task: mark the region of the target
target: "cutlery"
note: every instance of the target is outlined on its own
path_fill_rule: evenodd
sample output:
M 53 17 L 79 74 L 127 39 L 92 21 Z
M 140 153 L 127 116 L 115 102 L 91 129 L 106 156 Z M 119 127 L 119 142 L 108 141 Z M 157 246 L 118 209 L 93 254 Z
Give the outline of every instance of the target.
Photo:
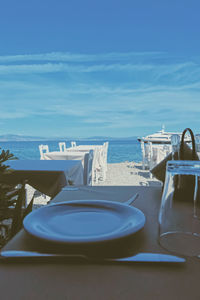
M 86 187 L 80 187 L 82 188 L 78 187 L 80 188 L 76 187 L 67 187 L 69 186 L 62 188 L 62 191 L 75 191 L 80 190 L 98 193 L 106 193 L 101 191 L 100 191 L 92 189 L 92 190 Z M 135 194 L 131 197 L 131 198 L 124 202 L 122 203 L 129 205 L 130 205 L 138 198 L 139 194 L 137 193 Z M 107 194 L 109 193 L 107 192 L 106 192 Z
M 26 258 L 30 259 L 31 258 L 57 258 L 68 259 L 73 261 L 75 259 L 91 262 L 130 262 L 128 263 L 135 262 L 148 262 L 153 263 L 151 262 L 170 263 L 184 263 L 185 259 L 184 258 L 172 255 L 159 253 L 139 253 L 135 255 L 129 257 L 117 258 L 99 258 L 87 256 L 86 254 L 62 254 L 42 253 L 34 251 L 9 250 L 2 250 L 0 254 L 0 258 L 4 260 Z
M 131 197 L 131 198 L 124 202 L 125 204 L 130 205 L 138 198 L 139 194 L 137 192 L 136 194 Z

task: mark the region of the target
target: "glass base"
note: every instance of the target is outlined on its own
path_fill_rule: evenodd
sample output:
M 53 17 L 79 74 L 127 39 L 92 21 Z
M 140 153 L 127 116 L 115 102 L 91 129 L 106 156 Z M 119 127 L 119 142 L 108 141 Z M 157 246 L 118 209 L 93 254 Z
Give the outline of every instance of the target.
M 187 232 L 189 233 L 177 232 L 169 232 L 161 235 L 160 234 L 159 241 L 160 245 L 167 250 L 175 253 L 178 254 L 186 256 L 196 256 L 200 255 L 200 235 L 193 233 Z

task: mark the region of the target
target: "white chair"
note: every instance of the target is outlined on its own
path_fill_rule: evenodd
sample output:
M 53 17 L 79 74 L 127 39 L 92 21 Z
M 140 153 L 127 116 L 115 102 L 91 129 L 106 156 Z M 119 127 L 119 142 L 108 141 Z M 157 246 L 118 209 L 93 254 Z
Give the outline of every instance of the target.
M 106 179 L 107 167 L 107 160 L 108 146 L 108 142 L 106 142 L 103 144 L 102 151 L 102 165 L 100 164 L 101 171 L 102 175 L 102 180 L 104 181 Z
M 71 141 L 71 147 L 76 147 L 76 142 L 75 141 Z
M 41 160 L 47 159 L 44 157 L 44 154 L 49 152 L 49 148 L 48 145 L 39 145 L 40 157 Z
M 150 164 L 152 152 L 152 143 L 148 142 L 149 143 L 144 143 L 144 141 L 141 141 L 142 158 L 142 168 L 144 171 L 147 167 L 148 170 L 150 168 Z
M 153 147 L 152 144 L 152 142 L 148 142 L 149 151 L 148 156 L 148 166 L 150 171 L 157 163 L 158 157 L 159 154 L 158 149 L 157 147 Z M 150 178 L 153 178 L 153 176 L 151 172 L 150 173 Z
M 152 144 L 150 141 L 149 145 L 150 149 L 149 154 L 149 169 L 151 170 L 164 159 L 170 153 L 170 149 L 171 147 L 167 145 L 157 144 Z M 150 178 L 153 178 L 152 173 L 150 173 Z
M 195 137 L 195 145 L 197 154 L 200 159 L 200 134 L 196 134 Z
M 178 134 L 174 134 L 172 135 L 171 136 L 171 141 L 172 153 L 172 157 L 174 160 L 174 156 L 175 152 L 178 152 L 179 154 L 180 142 L 180 136 Z
M 168 148 L 164 145 L 156 144 L 152 144 L 150 141 L 150 157 L 149 168 L 151 169 L 161 162 L 166 156 L 168 152 Z
M 97 149 L 94 149 L 93 166 L 93 183 L 98 183 L 99 179 L 103 177 L 103 168 L 101 164 L 101 151 L 98 147 Z M 103 145 L 102 148 L 103 150 Z
M 59 142 L 59 146 L 60 152 L 65 152 L 66 150 L 66 143 L 64 142 Z
M 84 167 L 87 168 L 87 179 L 86 184 L 90 186 L 92 185 L 93 181 L 93 165 L 94 151 L 92 150 L 90 150 L 88 156 L 87 166 Z
M 85 166 L 87 170 L 86 171 L 87 177 L 86 184 L 91 186 L 95 183 L 98 182 L 98 178 L 99 172 L 98 174 L 99 169 L 98 158 L 98 153 L 97 149 L 93 149 L 95 150 L 90 150 L 88 154 L 87 166 Z
M 172 149 L 172 148 L 171 144 L 167 144 L 169 145 L 164 145 L 163 148 L 164 152 L 165 150 L 166 155 L 165 156 L 169 155 L 171 153 Z

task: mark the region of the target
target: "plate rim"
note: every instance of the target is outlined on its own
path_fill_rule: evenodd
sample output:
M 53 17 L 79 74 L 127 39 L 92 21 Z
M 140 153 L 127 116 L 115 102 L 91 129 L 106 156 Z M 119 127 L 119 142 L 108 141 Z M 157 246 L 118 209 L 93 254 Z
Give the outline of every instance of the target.
M 26 232 L 33 237 L 47 242 L 52 242 L 57 244 L 76 245 L 91 244 L 102 243 L 108 241 L 113 241 L 117 240 L 133 235 L 139 231 L 144 227 L 146 220 L 144 213 L 139 209 L 135 207 L 122 202 L 113 201 L 109 200 L 89 199 L 85 199 L 81 200 L 72 200 L 53 203 L 44 206 L 32 212 L 25 217 L 23 221 L 23 227 Z M 58 206 L 63 206 L 72 204 L 77 203 L 77 204 L 82 203 L 91 203 L 94 205 L 95 203 L 104 204 L 108 204 L 112 206 L 124 207 L 128 210 L 133 211 L 140 215 L 141 219 L 140 223 L 135 226 L 131 226 L 128 230 L 117 233 L 115 233 L 103 238 L 99 238 L 85 239 L 84 240 L 78 239 L 77 240 L 73 239 L 66 239 L 66 240 L 53 237 L 53 239 L 49 234 L 48 236 L 40 232 L 39 234 L 33 227 L 29 226 L 29 218 L 32 219 L 34 215 L 36 215 L 43 210 L 46 210 L 51 207 Z M 28 227 L 27 225 L 28 222 Z

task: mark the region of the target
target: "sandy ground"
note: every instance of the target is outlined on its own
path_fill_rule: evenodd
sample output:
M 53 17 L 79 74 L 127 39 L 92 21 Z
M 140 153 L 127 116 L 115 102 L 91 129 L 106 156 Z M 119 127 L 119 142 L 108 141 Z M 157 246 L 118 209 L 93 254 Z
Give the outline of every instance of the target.
M 138 185 L 136 186 L 143 185 L 160 185 L 161 183 L 157 180 L 155 178 L 151 178 L 150 173 L 148 170 L 142 170 L 142 165 L 141 163 L 129 162 L 124 162 L 122 163 L 108 164 L 108 168 L 105 182 L 101 181 L 96 185 L 101 185 L 105 186 L 110 185 Z
M 108 186 L 117 185 L 135 185 L 139 186 L 143 185 L 148 186 L 157 185 L 161 185 L 161 183 L 157 180 L 155 178 L 151 178 L 150 173 L 148 170 L 142 170 L 142 165 L 141 163 L 129 162 L 121 162 L 123 163 L 108 164 L 108 168 L 105 182 L 101 181 L 96 185 Z M 34 209 L 46 204 L 47 204 L 50 199 L 50 197 L 43 195 L 31 187 L 32 186 L 27 185 L 27 200 L 29 203 L 34 193 Z

